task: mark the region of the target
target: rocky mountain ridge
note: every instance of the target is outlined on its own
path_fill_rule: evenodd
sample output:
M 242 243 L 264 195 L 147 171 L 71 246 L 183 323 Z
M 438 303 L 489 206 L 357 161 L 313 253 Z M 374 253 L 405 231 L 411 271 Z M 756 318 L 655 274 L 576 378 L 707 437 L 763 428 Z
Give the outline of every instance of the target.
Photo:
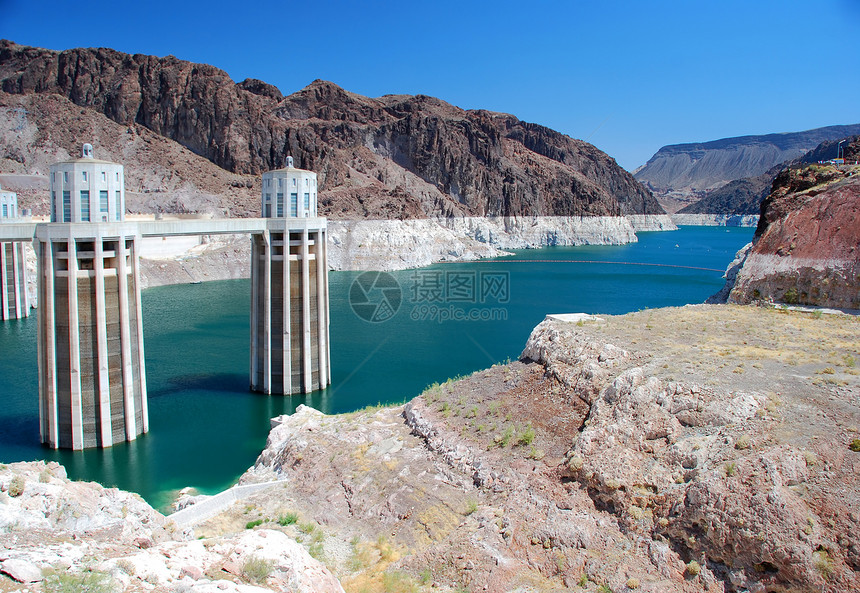
M 798 132 L 726 138 L 707 142 L 681 144 L 665 146 L 658 150 L 644 166 L 636 170 L 634 176 L 658 195 L 661 201 L 674 212 L 702 198 L 705 194 L 736 180 L 758 177 L 777 165 L 800 157 L 823 142 L 860 134 L 860 124 L 831 126 Z M 751 178 L 748 182 L 756 184 Z
M 721 187 L 706 193 L 703 198 L 679 210 L 678 214 L 715 214 L 750 215 L 759 214 L 762 202 L 770 193 L 773 183 L 779 173 L 785 168 L 801 166 L 837 158 L 840 140 L 849 146 L 859 138 L 854 136 L 838 140 L 825 141 L 800 157 L 779 164 L 758 176 L 734 180 Z
M 143 128 L 173 142 L 236 176 L 253 175 L 282 165 L 287 155 L 295 156 L 298 165 L 319 174 L 321 212 L 333 218 L 408 218 L 462 216 L 546 216 L 663 214 L 654 197 L 611 159 L 591 145 L 510 115 L 479 110 L 466 111 L 429 96 L 388 95 L 374 99 L 351 93 L 330 82 L 316 81 L 286 98 L 273 86 L 254 79 L 235 84 L 224 72 L 212 66 L 150 56 L 124 54 L 108 49 L 78 49 L 56 52 L 1 41 L 0 46 L 0 88 L 4 93 L 24 96 L 35 102 L 58 96 L 129 129 Z M 172 168 L 182 172 L 182 162 L 174 162 Z M 26 170 L 26 175 L 44 171 Z

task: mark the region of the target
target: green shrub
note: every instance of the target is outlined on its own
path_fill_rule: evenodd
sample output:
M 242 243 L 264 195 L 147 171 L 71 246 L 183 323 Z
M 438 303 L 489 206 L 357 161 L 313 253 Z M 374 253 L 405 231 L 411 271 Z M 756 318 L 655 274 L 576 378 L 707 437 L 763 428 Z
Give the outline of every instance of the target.
M 409 575 L 401 571 L 391 571 L 383 574 L 383 589 L 385 593 L 418 593 L 418 586 Z
M 298 514 L 294 512 L 290 512 L 280 516 L 278 519 L 278 524 L 281 526 L 286 526 L 294 524 L 298 521 Z
M 499 446 L 504 448 L 508 446 L 514 436 L 515 432 L 514 427 L 509 425 L 505 430 L 501 437 L 499 441 Z
M 242 575 L 248 580 L 260 584 L 264 583 L 273 570 L 273 561 L 255 556 L 250 556 L 245 561 L 242 568 Z
M 121 590 L 116 581 L 107 573 L 96 571 L 76 573 L 68 572 L 52 572 L 42 582 L 41 587 L 42 593 L 112 593 Z
M 825 549 L 820 548 L 815 552 L 813 554 L 813 563 L 816 569 L 826 581 L 830 579 L 835 569 L 834 564 L 828 553 Z
M 464 514 L 468 516 L 476 512 L 478 508 L 478 504 L 476 500 L 472 498 L 468 498 L 466 502 L 466 506 Z
M 324 562 L 324 547 L 323 543 L 318 541 L 314 541 L 309 545 L 308 550 L 309 555 L 313 558 L 321 562 Z
M 686 573 L 691 576 L 698 576 L 701 572 L 701 566 L 697 561 L 693 560 L 686 565 Z
M 263 519 L 259 519 L 251 521 L 250 521 L 246 523 L 245 528 L 246 529 L 252 529 L 257 526 L 261 525 L 264 522 Z
M 796 289 L 792 287 L 784 292 L 782 300 L 787 304 L 797 304 L 799 301 L 799 297 L 798 293 Z
M 535 437 L 536 433 L 534 429 L 531 424 L 528 424 L 521 434 L 519 435 L 518 442 L 519 445 L 530 445 L 533 441 Z
M 851 442 L 849 446 L 850 450 L 856 452 L 860 452 L 860 439 L 854 438 Z
M 26 483 L 25 478 L 21 475 L 15 475 L 11 481 L 9 486 L 8 491 L 9 496 L 13 497 L 17 497 L 21 495 L 24 491 Z
M 315 524 L 311 522 L 307 522 L 298 524 L 298 530 L 305 534 L 309 534 L 313 533 L 316 528 Z
M 749 448 L 751 444 L 751 439 L 749 435 L 745 434 L 738 438 L 735 444 L 735 448 L 739 450 L 743 450 Z

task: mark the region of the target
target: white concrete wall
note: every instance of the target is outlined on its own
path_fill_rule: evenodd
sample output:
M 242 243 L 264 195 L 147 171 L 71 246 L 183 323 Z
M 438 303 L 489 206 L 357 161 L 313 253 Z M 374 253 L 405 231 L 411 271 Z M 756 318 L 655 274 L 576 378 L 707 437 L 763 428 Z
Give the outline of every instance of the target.
M 124 220 L 125 210 L 124 177 L 124 168 L 120 164 L 89 158 L 82 158 L 51 165 L 49 177 L 51 202 L 52 222 L 112 222 Z M 71 216 L 69 220 L 64 220 L 63 197 L 64 190 L 70 192 Z M 89 192 L 89 221 L 82 217 L 82 192 Z M 100 206 L 100 191 L 107 191 L 108 213 L 102 213 Z M 116 192 L 119 192 L 119 204 L 117 204 Z
M 301 218 L 317 216 L 317 174 L 311 171 L 290 167 L 263 173 L 262 178 L 261 201 L 263 217 L 268 218 Z M 291 196 L 295 192 L 297 199 L 297 207 L 295 217 L 291 211 Z M 279 193 L 282 197 L 283 203 L 282 215 L 278 216 L 278 205 Z M 308 205 L 305 209 L 305 194 L 308 194 Z M 267 216 L 267 204 L 270 208 Z
M 15 192 L 0 191 L 0 221 L 18 218 L 17 201 L 17 196 Z
M 140 256 L 149 259 L 169 259 L 185 255 L 190 250 L 201 245 L 201 236 L 172 236 L 170 237 L 146 237 L 142 239 Z

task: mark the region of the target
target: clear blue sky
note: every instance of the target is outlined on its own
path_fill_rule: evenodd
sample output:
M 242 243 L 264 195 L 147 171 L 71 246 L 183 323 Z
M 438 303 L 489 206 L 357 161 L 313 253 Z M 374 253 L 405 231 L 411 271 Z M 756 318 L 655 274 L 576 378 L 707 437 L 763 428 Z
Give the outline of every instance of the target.
M 0 36 L 20 43 L 59 50 L 77 47 L 109 47 L 125 52 L 175 56 L 220 67 L 238 82 L 248 77 L 263 79 L 289 94 L 320 77 L 368 97 L 394 93 L 433 95 L 465 109 L 480 108 L 506 112 L 596 144 L 629 170 L 643 164 L 661 145 L 742 135 L 801 130 L 828 125 L 860 123 L 860 0 L 722 0 L 718 2 L 675 0 L 597 2 L 580 0 L 388 2 L 376 0 L 318 0 L 307 2 L 141 1 L 82 1 L 0 0 Z

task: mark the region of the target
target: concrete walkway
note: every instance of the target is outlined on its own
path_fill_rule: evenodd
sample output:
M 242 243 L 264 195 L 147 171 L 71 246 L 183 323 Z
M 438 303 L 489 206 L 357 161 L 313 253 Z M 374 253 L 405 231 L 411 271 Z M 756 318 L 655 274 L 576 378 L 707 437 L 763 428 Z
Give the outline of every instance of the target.
M 269 482 L 236 486 L 200 501 L 168 516 L 180 527 L 191 527 L 216 515 L 223 511 L 236 501 L 244 500 L 256 492 L 284 483 L 283 479 Z

